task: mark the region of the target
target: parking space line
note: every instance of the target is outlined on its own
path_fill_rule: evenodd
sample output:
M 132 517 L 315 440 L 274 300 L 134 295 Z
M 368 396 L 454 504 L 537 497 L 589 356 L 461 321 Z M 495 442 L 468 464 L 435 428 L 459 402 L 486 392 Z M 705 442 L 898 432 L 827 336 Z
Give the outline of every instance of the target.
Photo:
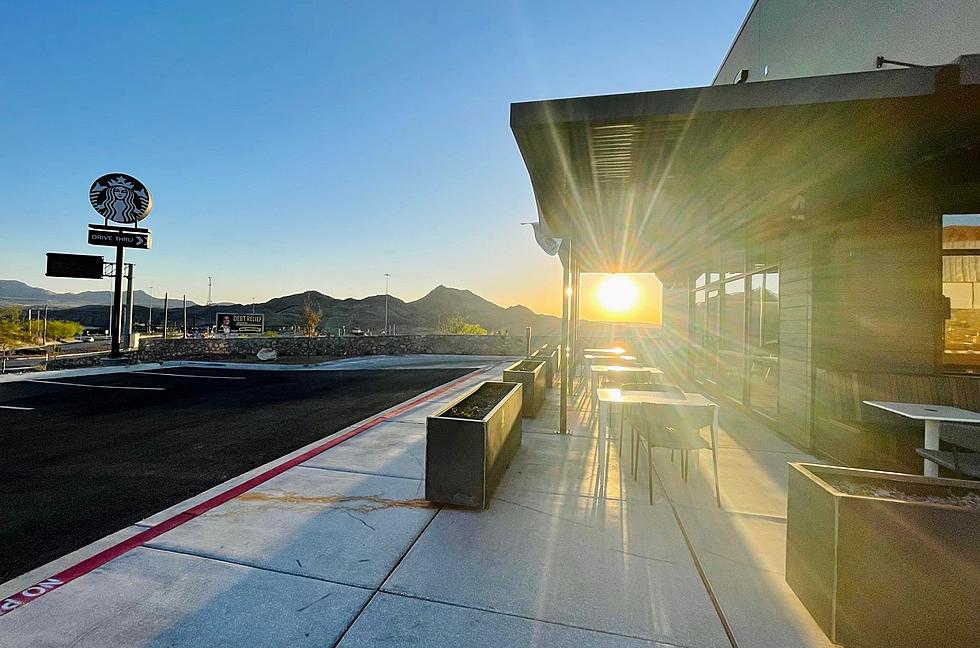
M 203 375 L 187 374 L 169 373 L 153 371 L 135 371 L 130 373 L 149 375 L 175 377 L 193 378 L 212 379 L 237 380 L 246 380 L 246 377 L 240 376 L 219 376 Z
M 31 411 L 36 409 L 32 407 L 10 406 L 4 405 L 0 405 L 0 409 L 4 409 L 24 411 Z
M 70 386 L 94 388 L 109 389 L 136 390 L 162 391 L 167 388 L 162 387 L 148 387 L 126 386 L 93 385 L 89 384 L 50 380 L 27 380 L 24 382 Z

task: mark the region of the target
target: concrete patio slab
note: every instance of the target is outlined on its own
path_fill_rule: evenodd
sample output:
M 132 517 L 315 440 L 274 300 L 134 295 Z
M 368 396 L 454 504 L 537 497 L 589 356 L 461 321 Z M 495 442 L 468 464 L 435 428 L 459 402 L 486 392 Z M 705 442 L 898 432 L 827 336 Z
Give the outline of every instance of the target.
M 763 648 L 805 647 L 810 648 L 835 648 L 786 583 L 783 574 L 759 569 L 705 552 L 699 552 L 699 559 L 730 624 L 740 647 Z
M 379 646 L 390 648 L 498 648 L 506 646 L 536 648 L 658 648 L 676 648 L 669 645 L 562 625 L 540 622 L 519 617 L 383 593 L 379 593 L 368 605 L 338 645 L 339 648 L 373 648 Z
M 384 591 L 611 633 L 693 647 L 730 647 L 729 643 L 690 558 L 669 507 L 585 497 L 511 493 L 495 497 L 487 511 L 442 510 L 384 585 Z
M 335 643 L 372 594 L 367 590 L 175 553 L 139 548 L 52 592 L 0 620 L 0 645 L 11 648 L 18 646 L 70 646 L 74 648 L 137 647 L 178 648 L 264 646 L 287 646 L 317 648 Z
M 131 525 L 83 547 L 7 581 L 0 586 L 0 601 L 33 585 L 110 547 L 128 539 L 145 530 L 143 525 Z
M 426 429 L 421 425 L 387 421 L 303 463 L 307 467 L 325 468 L 351 472 L 408 478 L 421 480 L 424 476 Z
M 709 508 L 693 508 L 675 505 L 685 530 L 698 555 L 712 555 L 754 568 L 780 574 L 785 573 L 786 519 L 750 514 L 735 513 Z
M 812 460 L 809 455 L 759 451 L 750 451 L 733 448 L 720 447 L 718 453 L 722 506 L 727 511 L 786 518 L 786 495 L 788 479 L 787 462 Z M 686 483 L 681 477 L 679 461 L 671 463 L 668 449 L 656 448 L 654 452 L 654 466 L 672 502 L 678 505 L 701 508 L 716 508 L 710 451 L 704 450 L 697 453 L 697 460 L 691 455 L 690 474 Z M 639 477 L 646 481 L 646 461 L 641 448 Z
M 525 434 L 522 445 L 498 488 L 498 495 L 503 496 L 510 492 L 533 492 L 566 495 L 598 496 L 598 437 L 548 434 Z M 626 499 L 649 502 L 646 482 L 632 479 L 629 473 L 628 457 L 625 465 L 621 465 L 619 451 L 615 444 L 610 444 L 607 464 L 606 488 L 602 496 L 613 499 Z M 654 482 L 655 497 L 664 495 L 659 483 Z
M 421 481 L 312 468 L 296 467 L 250 491 L 160 536 L 150 546 L 363 587 L 377 588 L 436 513 L 422 498 Z

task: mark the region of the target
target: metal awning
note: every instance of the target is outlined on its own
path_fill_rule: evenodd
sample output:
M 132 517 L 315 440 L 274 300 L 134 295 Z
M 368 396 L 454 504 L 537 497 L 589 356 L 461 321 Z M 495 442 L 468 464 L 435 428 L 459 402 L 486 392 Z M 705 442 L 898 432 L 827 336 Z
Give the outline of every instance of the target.
M 543 232 L 553 237 L 573 241 L 581 272 L 656 272 L 663 277 L 682 267 L 689 253 L 748 225 L 765 230 L 789 215 L 794 204 L 827 206 L 907 177 L 950 172 L 949 165 L 977 159 L 980 141 L 980 55 L 970 55 L 946 65 L 696 88 L 511 104 L 511 126 L 530 176 Z

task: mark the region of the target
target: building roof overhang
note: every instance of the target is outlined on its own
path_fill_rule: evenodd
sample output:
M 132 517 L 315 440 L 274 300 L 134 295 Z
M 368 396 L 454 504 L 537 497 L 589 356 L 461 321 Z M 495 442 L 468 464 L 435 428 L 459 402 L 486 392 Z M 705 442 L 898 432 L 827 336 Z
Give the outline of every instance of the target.
M 946 172 L 944 161 L 975 160 L 980 141 L 980 54 L 947 65 L 718 86 L 511 104 L 511 127 L 529 174 L 543 230 L 552 236 L 571 240 L 583 270 L 595 272 L 664 272 L 680 266 L 689 253 L 733 232 L 769 229 L 796 209 L 835 204 L 901 180 Z

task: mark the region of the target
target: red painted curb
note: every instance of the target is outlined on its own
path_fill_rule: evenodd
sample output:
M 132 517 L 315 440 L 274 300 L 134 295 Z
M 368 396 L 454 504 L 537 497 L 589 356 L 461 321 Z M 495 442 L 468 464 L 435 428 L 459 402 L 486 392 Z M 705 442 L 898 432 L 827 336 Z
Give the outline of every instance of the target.
M 375 417 L 339 436 L 331 438 L 323 443 L 299 455 L 274 466 L 263 472 L 151 527 L 94 555 L 20 592 L 0 601 L 0 617 L 98 568 L 110 561 L 265 482 L 272 478 L 349 439 L 444 393 L 488 369 L 477 369 L 472 372 L 414 398 L 381 415 Z

